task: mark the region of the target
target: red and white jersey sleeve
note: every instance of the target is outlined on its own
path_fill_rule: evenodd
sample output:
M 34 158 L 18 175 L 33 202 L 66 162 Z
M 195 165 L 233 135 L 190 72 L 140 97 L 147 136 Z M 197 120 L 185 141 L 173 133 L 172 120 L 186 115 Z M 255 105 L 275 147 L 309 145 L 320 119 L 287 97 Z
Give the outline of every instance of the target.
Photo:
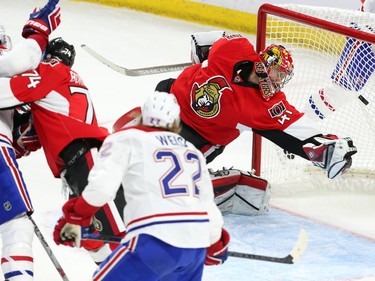
M 38 44 L 35 40 L 30 39 L 26 39 L 20 43 L 15 46 L 12 50 L 8 52 L 4 52 L 0 57 L 0 77 L 11 77 L 18 74 L 23 72 L 37 67 L 40 61 L 42 53 L 40 48 Z M 0 146 L 4 146 L 11 147 L 12 145 L 13 114 L 13 110 L 2 110 L 0 113 Z M 1 80 L 5 78 L 0 78 Z
M 149 234 L 173 246 L 187 248 L 194 248 L 207 247 L 219 239 L 223 222 L 222 216 L 213 199 L 214 197 L 212 185 L 203 155 L 193 145 L 177 134 L 157 129 L 137 126 L 122 130 L 107 137 L 100 150 L 99 157 L 89 175 L 88 184 L 82 195 L 86 202 L 94 206 L 101 206 L 115 197 L 121 183 L 124 189 L 125 199 L 127 203 L 124 212 L 124 219 L 127 231 L 125 242 L 141 233 Z

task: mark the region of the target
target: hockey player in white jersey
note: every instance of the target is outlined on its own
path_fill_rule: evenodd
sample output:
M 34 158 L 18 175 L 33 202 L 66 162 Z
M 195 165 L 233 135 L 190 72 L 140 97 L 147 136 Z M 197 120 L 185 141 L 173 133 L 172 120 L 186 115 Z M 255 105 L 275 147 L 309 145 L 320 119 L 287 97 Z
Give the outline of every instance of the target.
M 32 222 L 26 217 L 32 214 L 33 208 L 22 174 L 19 169 L 16 160 L 16 154 L 13 145 L 17 146 L 18 153 L 27 154 L 36 147 L 34 141 L 38 141 L 32 133 L 31 128 L 26 126 L 19 132 L 18 139 L 12 139 L 14 109 L 0 110 L 0 185 L 1 189 L 0 198 L 1 202 L 0 215 L 0 233 L 2 241 L 2 259 L 1 266 L 5 279 L 9 281 L 33 281 L 33 261 L 32 244 L 34 232 Z M 31 69 L 35 68 L 39 63 L 47 43 L 49 34 L 56 29 L 60 22 L 60 9 L 57 5 L 59 0 L 50 0 L 42 9 L 31 13 L 29 19 L 23 29 L 22 35 L 25 39 L 13 48 L 10 38 L 5 32 L 5 28 L 0 25 L 0 77 L 10 77 Z
M 203 154 L 177 133 L 180 125 L 179 115 L 180 109 L 174 96 L 162 91 L 151 95 L 143 105 L 141 120 L 139 125 L 124 128 L 107 137 L 100 149 L 98 159 L 90 172 L 88 184 L 80 197 L 69 200 L 63 207 L 64 216 L 59 221 L 55 228 L 56 243 L 63 244 L 74 239 L 76 246 L 80 245 L 81 233 L 84 238 L 84 228 L 90 225 L 94 213 L 107 202 L 113 199 L 121 183 L 124 189 L 124 194 L 127 204 L 124 210 L 124 221 L 127 229 L 125 237 L 120 245 L 100 266 L 93 276 L 93 280 L 176 280 L 201 280 L 204 265 L 215 265 L 224 262 L 228 256 L 227 248 L 229 241 L 229 234 L 222 228 L 223 222 L 222 216 L 214 201 L 212 185 Z

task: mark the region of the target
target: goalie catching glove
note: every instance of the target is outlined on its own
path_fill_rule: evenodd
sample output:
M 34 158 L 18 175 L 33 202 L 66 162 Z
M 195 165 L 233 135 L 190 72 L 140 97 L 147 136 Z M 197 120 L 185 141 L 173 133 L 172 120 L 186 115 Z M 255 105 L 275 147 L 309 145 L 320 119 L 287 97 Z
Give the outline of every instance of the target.
M 328 178 L 333 179 L 339 176 L 351 167 L 352 161 L 351 156 L 357 153 L 357 148 L 353 144 L 352 139 L 348 137 L 344 138 L 339 138 L 334 135 L 327 135 L 320 137 L 315 137 L 316 144 L 310 143 L 304 145 L 303 148 L 308 157 L 313 164 L 326 170 Z

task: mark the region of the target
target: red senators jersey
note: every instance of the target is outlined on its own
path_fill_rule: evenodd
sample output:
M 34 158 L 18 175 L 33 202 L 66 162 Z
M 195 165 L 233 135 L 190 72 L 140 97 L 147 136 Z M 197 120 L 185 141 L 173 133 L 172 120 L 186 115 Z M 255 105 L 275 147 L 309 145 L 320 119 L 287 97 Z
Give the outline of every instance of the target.
M 40 63 L 37 69 L 26 72 L 10 79 L 4 78 L 0 83 L 0 107 L 4 108 L 19 104 L 32 102 L 31 106 L 34 120 L 34 125 L 41 144 L 43 148 L 50 168 L 55 177 L 59 177 L 61 170 L 61 161 L 59 161 L 59 153 L 70 143 L 75 139 L 86 138 L 93 138 L 103 141 L 108 134 L 107 129 L 98 126 L 94 109 L 89 92 L 78 74 L 62 63 L 55 59 L 49 61 Z
M 279 92 L 268 101 L 263 98 L 257 85 L 242 81 L 236 70 L 236 65 L 245 62 L 260 62 L 259 57 L 253 46 L 247 39 L 237 35 L 223 37 L 215 42 L 209 52 L 208 60 L 201 64 L 195 65 L 184 70 L 172 85 L 171 91 L 176 97 L 181 108 L 181 120 L 213 144 L 226 145 L 233 141 L 244 130 L 284 130 L 303 116 L 296 108 L 289 104 L 283 92 Z M 310 136 L 318 132 L 314 129 Z

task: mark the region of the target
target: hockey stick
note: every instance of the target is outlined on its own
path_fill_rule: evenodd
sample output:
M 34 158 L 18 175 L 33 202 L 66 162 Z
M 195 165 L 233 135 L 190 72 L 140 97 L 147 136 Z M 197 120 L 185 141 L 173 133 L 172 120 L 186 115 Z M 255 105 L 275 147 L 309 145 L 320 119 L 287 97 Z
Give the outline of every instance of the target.
M 235 252 L 229 252 L 229 256 L 241 258 L 253 259 L 257 260 L 273 262 L 279 263 L 292 264 L 296 263 L 304 253 L 307 247 L 308 243 L 308 236 L 307 232 L 303 229 L 301 229 L 299 235 L 299 237 L 292 250 L 287 256 L 283 257 L 273 257 L 260 255 L 250 254 Z
M 62 267 L 55 256 L 52 251 L 41 232 L 37 225 L 31 216 L 29 216 L 29 218 L 31 221 L 34 227 L 34 231 L 39 240 L 56 269 L 64 281 L 69 281 L 69 280 L 64 271 Z
M 303 229 L 301 229 L 299 235 L 298 239 L 294 246 L 292 250 L 287 256 L 283 257 L 274 257 L 270 256 L 258 255 L 247 253 L 228 251 L 229 256 L 233 257 L 258 260 L 271 262 L 289 264 L 293 264 L 297 262 L 304 253 L 307 247 L 308 243 L 308 236 L 307 232 Z M 100 240 L 104 242 L 120 243 L 122 238 L 115 236 L 110 236 L 98 234 L 88 234 L 87 240 Z
M 120 66 L 110 61 L 95 51 L 91 48 L 84 44 L 80 46 L 88 53 L 96 59 L 105 65 L 114 70 L 124 75 L 131 76 L 141 76 L 148 75 L 157 74 L 176 71 L 180 71 L 193 64 L 189 63 L 185 63 L 166 65 L 155 66 L 151 67 L 139 68 L 131 69 Z

